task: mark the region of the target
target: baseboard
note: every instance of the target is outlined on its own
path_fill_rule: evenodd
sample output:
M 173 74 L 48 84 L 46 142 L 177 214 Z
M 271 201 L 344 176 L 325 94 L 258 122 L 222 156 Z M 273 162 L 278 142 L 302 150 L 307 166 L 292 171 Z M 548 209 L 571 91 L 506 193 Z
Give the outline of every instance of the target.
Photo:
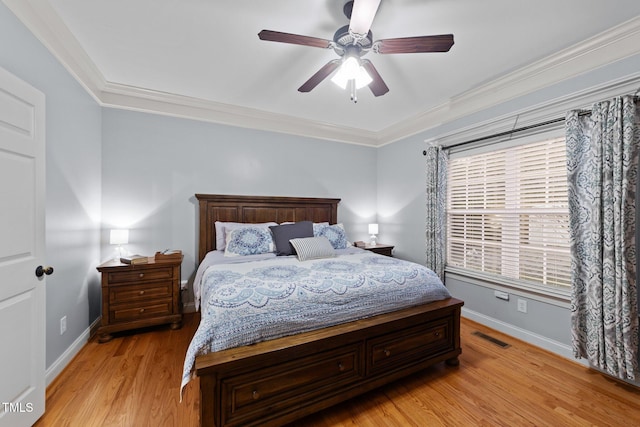
M 45 376 L 45 383 L 47 388 L 55 379 L 64 369 L 84 346 L 95 331 L 101 322 L 101 317 L 98 317 L 63 353 L 50 367 L 46 369 Z
M 570 346 L 521 328 L 504 322 L 463 307 L 462 310 L 462 316 L 481 324 L 546 350 L 570 360 L 581 364 L 585 366 L 589 366 L 588 362 L 584 360 L 574 358 L 572 349 Z
M 640 381 L 627 380 L 614 377 L 608 373 L 597 367 L 592 365 L 586 359 L 576 359 L 573 355 L 573 351 L 571 347 L 567 345 L 512 325 L 498 320 L 477 312 L 467 309 L 463 307 L 461 316 L 501 332 L 519 339 L 532 345 L 539 347 L 584 366 L 595 370 L 608 377 L 640 388 Z

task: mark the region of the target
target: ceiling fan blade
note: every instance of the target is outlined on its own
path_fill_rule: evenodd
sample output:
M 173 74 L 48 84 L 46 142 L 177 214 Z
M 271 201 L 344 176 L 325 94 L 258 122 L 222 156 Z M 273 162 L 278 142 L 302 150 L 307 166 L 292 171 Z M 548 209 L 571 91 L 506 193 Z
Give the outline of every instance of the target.
M 372 92 L 376 97 L 386 94 L 389 90 L 382 78 L 373 65 L 369 60 L 363 59 L 365 60 L 361 60 L 361 65 L 367 72 L 372 79 L 372 82 L 368 85 Z
M 323 39 L 307 36 L 267 30 L 262 30 L 258 35 L 261 40 L 285 43 L 302 45 L 307 46 L 323 48 L 329 48 L 331 44 L 330 40 Z
M 380 4 L 380 0 L 354 0 L 350 21 L 349 32 L 364 36 L 368 34 L 374 18 Z
M 453 34 L 446 34 L 444 35 L 423 36 L 413 37 L 388 39 L 380 40 L 375 42 L 373 47 L 375 52 L 382 54 L 410 53 L 433 52 L 448 52 L 454 43 Z
M 331 61 L 326 64 L 299 88 L 298 91 L 303 92 L 309 92 L 313 89 L 329 75 L 340 65 L 341 61 L 340 59 L 336 59 Z

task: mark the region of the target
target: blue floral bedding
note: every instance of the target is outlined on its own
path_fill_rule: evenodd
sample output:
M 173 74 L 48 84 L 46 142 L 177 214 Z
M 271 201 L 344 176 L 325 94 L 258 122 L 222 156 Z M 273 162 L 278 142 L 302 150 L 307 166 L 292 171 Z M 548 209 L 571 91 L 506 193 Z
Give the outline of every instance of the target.
M 202 275 L 201 300 L 201 321 L 186 354 L 183 373 L 182 388 L 189 382 L 196 356 L 229 348 L 245 345 L 342 323 L 425 303 L 449 298 L 450 294 L 434 272 L 418 264 L 365 251 L 359 251 L 330 258 L 301 262 L 295 257 L 274 257 L 258 261 L 211 265 Z

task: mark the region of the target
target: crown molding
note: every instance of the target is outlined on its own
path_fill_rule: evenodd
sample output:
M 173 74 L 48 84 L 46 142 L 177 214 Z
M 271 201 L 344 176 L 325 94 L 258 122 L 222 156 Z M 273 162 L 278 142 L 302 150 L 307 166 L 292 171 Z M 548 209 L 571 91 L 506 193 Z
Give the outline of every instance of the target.
M 640 16 L 632 19 L 596 36 L 451 98 L 448 102 L 376 132 L 347 127 L 258 110 L 120 84 L 107 81 L 47 0 L 1 0 L 64 66 L 99 104 L 105 107 L 139 111 L 242 127 L 368 146 L 378 147 L 403 139 L 561 82 L 614 62 L 640 53 Z
M 105 79 L 99 70 L 47 0 L 1 0 L 49 51 L 98 103 L 101 103 L 100 92 L 105 83 Z
M 425 140 L 428 145 L 438 145 L 444 148 L 465 142 L 473 139 L 484 138 L 516 128 L 531 126 L 564 117 L 569 110 L 589 110 L 593 104 L 601 100 L 634 93 L 640 86 L 640 72 L 636 72 L 623 78 L 617 79 L 577 92 L 542 103 L 492 119 L 471 125 L 437 137 Z M 564 126 L 560 122 L 557 126 Z
M 377 146 L 379 142 L 376 132 L 347 127 L 258 110 L 157 91 L 133 86 L 124 85 L 107 81 L 76 39 L 47 0 L 1 0 L 97 102 L 100 106 L 128 110 L 145 112 L 261 130 L 270 131 L 366 146 Z
M 107 82 L 102 89 L 100 99 L 103 106 L 108 107 L 160 114 L 170 116 L 217 123 L 234 126 L 289 134 L 360 145 L 375 146 L 379 143 L 375 132 L 341 126 L 274 113 L 195 98 Z
M 496 79 L 451 98 L 447 103 L 417 115 L 413 118 L 389 127 L 380 132 L 379 139 L 387 144 L 498 105 L 581 75 L 587 72 L 635 55 L 640 54 L 640 15 L 607 31 Z

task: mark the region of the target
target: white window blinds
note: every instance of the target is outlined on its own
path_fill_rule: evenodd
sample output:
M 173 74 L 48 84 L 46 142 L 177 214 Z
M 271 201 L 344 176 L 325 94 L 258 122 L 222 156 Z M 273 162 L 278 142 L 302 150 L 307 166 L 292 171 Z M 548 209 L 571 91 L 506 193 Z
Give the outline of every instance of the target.
M 502 276 L 529 287 L 551 288 L 568 290 L 570 283 L 570 265 L 566 171 L 566 158 L 564 138 L 556 138 L 486 153 L 451 159 L 449 167 L 448 196 L 447 266 L 485 274 Z

